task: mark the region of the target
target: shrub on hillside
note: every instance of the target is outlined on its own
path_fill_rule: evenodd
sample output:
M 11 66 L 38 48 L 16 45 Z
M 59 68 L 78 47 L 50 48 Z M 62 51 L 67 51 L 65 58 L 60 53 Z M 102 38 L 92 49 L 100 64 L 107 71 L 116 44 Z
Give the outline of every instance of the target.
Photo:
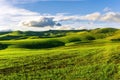
M 111 39 L 111 41 L 120 41 L 120 38 L 115 38 L 117 39 Z
M 120 41 L 120 35 L 118 34 L 116 34 L 112 36 L 105 38 L 111 41 Z
M 90 35 L 86 35 L 84 38 L 86 39 L 84 40 L 95 40 L 95 37 L 94 37 Z
M 75 42 L 80 41 L 82 40 L 78 37 L 69 37 L 68 40 L 70 42 Z
M 19 36 L 15 36 L 8 35 L 0 37 L 0 40 L 8 40 L 15 39 L 19 39 L 21 37 Z
M 109 39 L 112 41 L 120 41 L 120 36 L 114 36 Z
M 0 50 L 7 48 L 7 45 L 5 44 L 0 43 Z
M 93 36 L 90 32 L 85 32 L 81 34 L 80 37 L 83 41 L 90 40 L 95 40 L 94 34 Z

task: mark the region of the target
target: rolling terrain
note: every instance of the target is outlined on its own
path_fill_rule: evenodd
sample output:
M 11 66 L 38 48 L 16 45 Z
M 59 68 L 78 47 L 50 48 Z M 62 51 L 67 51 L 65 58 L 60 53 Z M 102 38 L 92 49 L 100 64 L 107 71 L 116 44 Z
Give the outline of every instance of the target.
M 66 30 L 60 31 L 53 30 L 41 32 L 36 32 L 28 31 L 24 32 L 20 31 L 16 31 L 0 32 L 0 80 L 120 80 L 120 31 L 119 29 L 111 28 L 96 28 L 98 29 L 88 30 L 72 30 L 64 31 Z

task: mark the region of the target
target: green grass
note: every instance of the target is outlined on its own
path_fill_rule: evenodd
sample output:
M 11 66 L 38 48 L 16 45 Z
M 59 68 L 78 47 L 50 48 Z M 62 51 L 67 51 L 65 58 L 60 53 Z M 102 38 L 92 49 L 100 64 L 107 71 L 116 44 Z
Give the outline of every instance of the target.
M 114 29 L 108 28 L 109 29 L 104 28 L 106 29 L 98 29 L 90 31 L 76 32 L 72 33 L 68 32 L 67 34 L 61 37 L 50 38 L 44 37 L 46 38 L 38 38 L 38 36 L 34 35 L 36 37 L 31 36 L 30 35 L 28 39 L 20 39 L 14 40 L 16 39 L 5 40 L 1 40 L 0 43 L 0 80 L 120 80 L 120 44 L 119 40 L 115 41 L 110 40 L 113 39 L 119 39 L 119 30 Z M 13 36 L 19 34 L 25 35 L 21 32 L 14 32 L 8 34 Z M 33 33 L 37 35 L 39 34 L 37 33 Z
M 48 48 L 56 47 L 60 46 L 64 46 L 65 44 L 65 43 L 59 40 L 55 39 L 50 39 L 46 40 L 42 40 L 36 41 L 22 42 L 12 45 L 11 47 L 21 48 L 34 49 Z
M 41 49 L 35 49 L 15 48 L 10 47 L 6 49 L 0 51 L 0 76 L 1 80 L 27 80 L 25 79 L 30 80 L 32 79 L 37 80 L 119 80 L 120 78 L 120 63 L 119 65 L 120 59 L 120 45 L 117 41 L 117 43 L 113 43 L 111 42 L 100 44 L 103 42 L 97 41 L 99 42 L 95 41 L 94 42 L 82 43 L 74 43 L 74 45 L 69 45 L 71 43 L 66 44 L 66 46 L 57 47 L 53 48 Z

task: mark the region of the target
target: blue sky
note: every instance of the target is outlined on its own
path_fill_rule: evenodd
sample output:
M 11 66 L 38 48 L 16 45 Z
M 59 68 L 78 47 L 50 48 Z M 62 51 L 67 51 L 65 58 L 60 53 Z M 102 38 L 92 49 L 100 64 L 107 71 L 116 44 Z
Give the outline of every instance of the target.
M 80 0 L 82 1 L 78 0 L 72 0 L 74 1 L 67 0 L 67 1 L 65 0 L 61 1 L 61 0 L 59 1 L 56 0 L 52 1 L 40 1 L 31 3 L 23 4 L 19 4 L 15 5 L 21 8 L 24 8 L 29 10 L 41 13 L 47 13 L 52 14 L 61 13 L 65 13 L 76 14 L 74 15 L 79 14 L 87 14 L 95 12 L 103 12 L 103 9 L 107 7 L 112 9 L 114 11 L 118 11 L 116 12 L 120 11 L 120 0 Z
M 120 0 L 0 0 L 0 23 L 0 31 L 3 30 L 26 30 L 30 30 L 39 31 L 53 29 L 61 29 L 65 30 L 74 29 L 85 29 L 83 28 L 89 29 L 105 27 L 109 27 L 120 28 Z

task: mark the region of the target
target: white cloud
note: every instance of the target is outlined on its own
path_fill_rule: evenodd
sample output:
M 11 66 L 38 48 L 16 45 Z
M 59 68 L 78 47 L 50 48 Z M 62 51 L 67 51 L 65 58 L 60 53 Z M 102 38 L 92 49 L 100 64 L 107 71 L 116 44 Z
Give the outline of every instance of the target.
M 72 28 L 72 27 L 68 25 L 63 25 L 65 26 L 55 27 L 52 29 L 57 30 L 74 30 L 76 28 Z
M 98 20 L 101 15 L 99 12 L 95 12 L 95 13 L 84 15 L 86 16 L 82 16 L 82 19 L 85 20 L 92 20 L 93 21 Z
M 81 16 L 79 15 L 67 16 L 61 15 L 57 15 L 55 18 L 56 21 L 65 21 L 72 20 L 76 21 L 81 20 L 88 20 L 93 21 L 98 20 L 101 16 L 102 15 L 98 12 L 94 12 L 96 13 L 93 13 Z
M 86 29 L 86 27 L 84 26 L 82 26 L 74 29 L 79 30 Z
M 6 25 L 6 28 L 10 29 L 13 28 L 11 29 L 16 29 L 18 24 L 21 20 L 25 19 L 29 18 L 28 19 L 32 17 L 39 16 L 40 14 L 39 13 L 30 11 L 25 9 L 19 8 L 16 7 L 12 5 L 8 2 L 6 1 L 8 0 L 0 0 L 0 8 L 1 6 L 0 11 L 0 24 L 1 22 L 0 27 L 1 30 L 5 28 Z
M 25 21 L 21 22 L 22 27 L 23 26 L 34 27 L 42 27 L 51 26 L 49 27 L 57 26 L 61 26 L 61 24 L 56 22 L 57 21 L 54 21 L 52 17 L 47 18 L 49 17 L 38 17 L 40 18 L 35 20 Z
M 103 21 L 111 22 L 115 22 L 120 23 L 120 13 L 115 12 L 117 13 L 113 12 L 109 12 L 101 16 L 100 20 Z
M 62 15 L 58 16 L 55 16 L 55 20 L 58 21 L 71 21 L 69 20 L 78 21 L 86 20 L 89 21 L 98 21 L 111 22 L 120 23 L 120 13 L 118 12 L 108 12 L 104 14 L 102 14 L 98 12 L 95 12 L 90 14 L 79 16 L 80 15 L 66 16 Z
M 69 25 L 65 25 L 63 26 L 51 28 L 54 30 L 79 30 L 86 29 L 86 27 L 85 26 L 77 27 L 73 27 Z
M 6 15 L 14 17 L 19 16 L 31 16 L 40 15 L 38 13 L 34 12 L 24 9 L 18 8 L 11 6 L 2 6 L 0 9 L 0 15 L 3 16 L 1 15 L 8 16 Z
M 103 9 L 104 12 L 108 12 L 112 11 L 112 9 L 108 7 L 107 7 Z

